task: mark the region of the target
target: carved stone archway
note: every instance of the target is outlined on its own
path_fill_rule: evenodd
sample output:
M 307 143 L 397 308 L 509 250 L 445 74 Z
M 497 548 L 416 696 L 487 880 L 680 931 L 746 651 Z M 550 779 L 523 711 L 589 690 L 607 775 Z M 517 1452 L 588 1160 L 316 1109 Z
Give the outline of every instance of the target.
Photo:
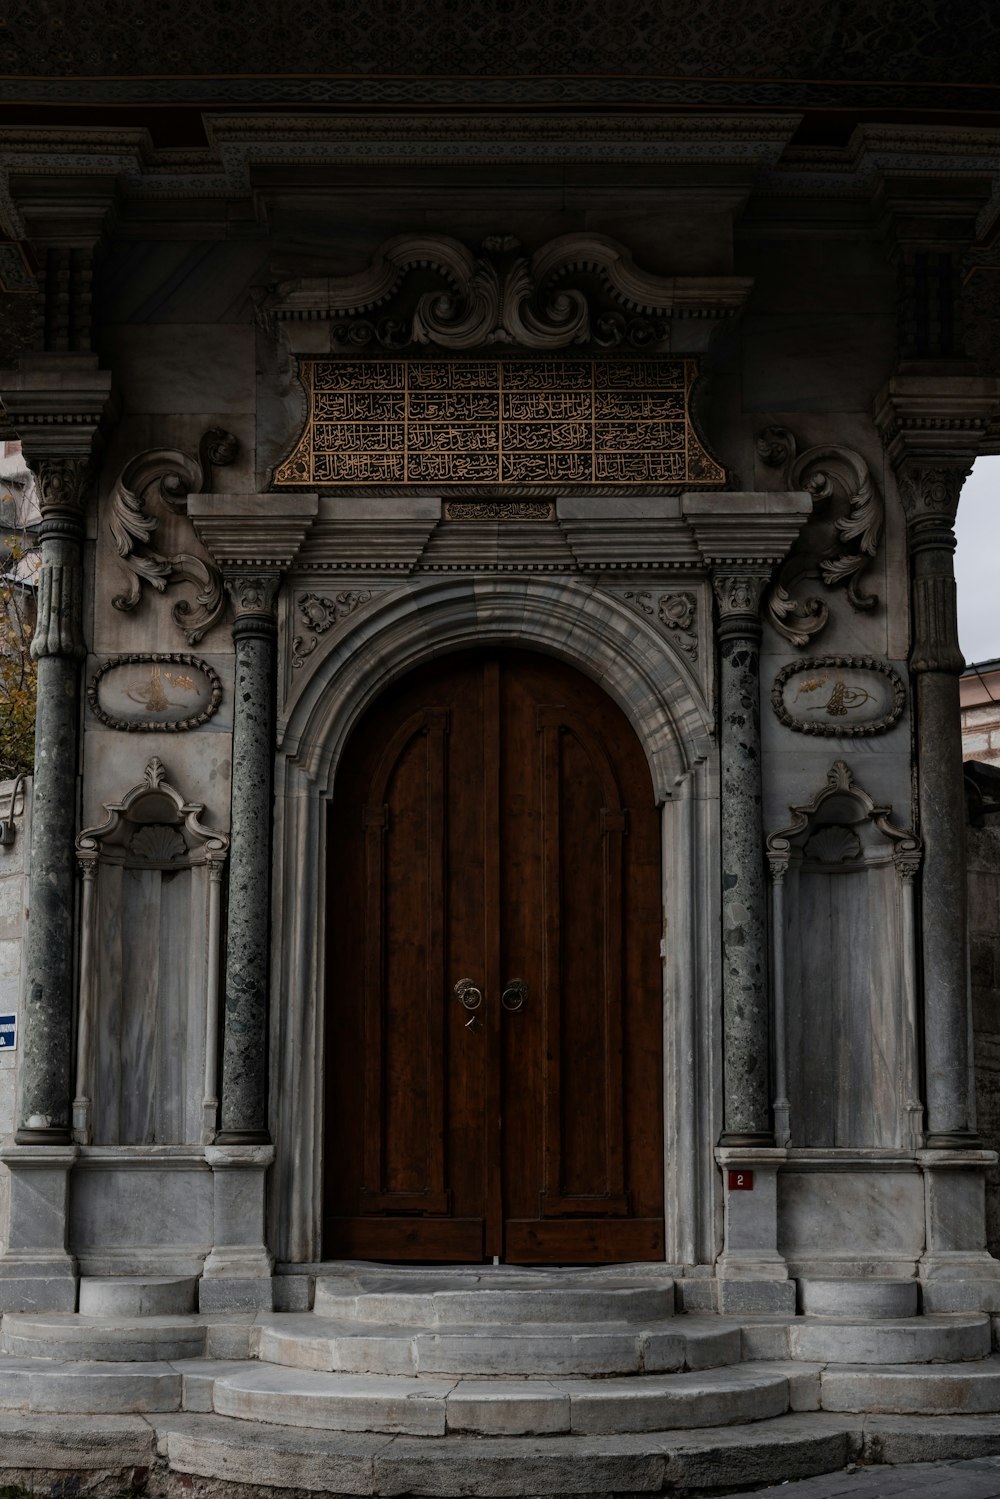
M 504 644 L 547 652 L 569 662 L 599 683 L 624 710 L 644 747 L 662 815 L 665 852 L 663 895 L 664 931 L 664 1088 L 666 1183 L 666 1259 L 672 1263 L 706 1263 L 714 1258 L 715 1215 L 712 1146 L 719 1127 L 710 1060 L 720 1044 L 711 998 L 718 988 L 717 922 L 718 778 L 709 707 L 683 656 L 653 625 L 609 592 L 578 578 L 483 577 L 425 580 L 381 592 L 346 621 L 290 704 L 280 725 L 276 793 L 271 1099 L 274 1137 L 279 1143 L 272 1185 L 273 1247 L 280 1261 L 312 1261 L 320 1256 L 324 946 L 322 913 L 326 910 L 326 805 L 332 793 L 339 757 L 354 724 L 386 686 L 422 661 L 470 646 Z

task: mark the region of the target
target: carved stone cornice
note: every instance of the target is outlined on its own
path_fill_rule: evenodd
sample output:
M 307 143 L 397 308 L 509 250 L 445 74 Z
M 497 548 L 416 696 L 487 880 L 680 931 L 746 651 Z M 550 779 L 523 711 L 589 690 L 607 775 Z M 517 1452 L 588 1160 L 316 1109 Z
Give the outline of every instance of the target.
M 226 574 L 239 569 L 287 570 L 293 563 L 318 513 L 318 497 L 314 494 L 277 495 L 272 493 L 256 494 L 198 493 L 187 496 L 187 513 L 200 539 Z
M 897 470 L 906 459 L 931 464 L 964 464 L 968 467 L 980 452 L 992 451 L 995 440 L 990 428 L 1000 409 L 1000 376 L 932 375 L 894 375 L 875 399 L 874 414 L 890 462 Z
M 402 234 L 383 242 L 364 271 L 349 275 L 284 282 L 259 304 L 262 317 L 285 324 L 294 346 L 294 324 L 318 320 L 329 323 L 331 350 L 344 347 L 356 353 L 368 346 L 399 350 L 414 345 L 459 350 L 501 345 L 548 351 L 573 345 L 665 350 L 671 346 L 671 322 L 692 317 L 707 325 L 738 313 L 753 285 L 747 277 L 666 277 L 639 269 L 625 246 L 605 235 L 576 233 L 557 237 L 529 254 L 512 235 L 490 234 L 475 251 L 453 237 L 433 234 Z
M 268 494 L 197 494 L 188 497 L 188 514 L 202 543 L 209 548 L 220 567 L 224 585 L 234 607 L 234 640 L 256 635 L 272 638 L 275 632 L 276 599 L 282 573 L 292 565 L 319 509 L 316 495 L 279 496 Z
M 681 496 L 681 512 L 693 535 L 703 564 L 709 568 L 746 567 L 767 575 L 785 556 L 812 512 L 813 496 L 805 492 L 729 492 L 709 494 L 690 492 Z
M 90 458 L 94 438 L 107 411 L 112 381 L 110 373 L 98 368 L 97 357 L 76 352 L 23 355 L 18 370 L 0 371 L 0 395 L 11 426 L 18 434 L 26 460 L 33 465 L 48 459 Z

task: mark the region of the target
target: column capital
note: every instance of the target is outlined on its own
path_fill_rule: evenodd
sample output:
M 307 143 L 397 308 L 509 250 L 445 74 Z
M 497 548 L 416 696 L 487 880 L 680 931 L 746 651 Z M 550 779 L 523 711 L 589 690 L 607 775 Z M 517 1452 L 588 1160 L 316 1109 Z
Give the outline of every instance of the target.
M 936 530 L 950 532 L 954 524 L 962 488 L 971 468 L 971 461 L 963 458 L 955 462 L 925 461 L 918 458 L 906 457 L 900 463 L 897 470 L 897 484 L 909 529 L 933 525 Z
M 771 567 L 760 564 L 739 566 L 728 563 L 711 568 L 711 581 L 718 605 L 720 622 L 718 633 L 720 641 L 733 636 L 759 635 L 761 630 L 760 617 L 760 603 L 771 574 Z
M 257 636 L 273 638 L 276 631 L 276 601 L 282 573 L 276 568 L 226 566 L 223 570 L 223 582 L 234 608 L 233 635 L 235 639 Z

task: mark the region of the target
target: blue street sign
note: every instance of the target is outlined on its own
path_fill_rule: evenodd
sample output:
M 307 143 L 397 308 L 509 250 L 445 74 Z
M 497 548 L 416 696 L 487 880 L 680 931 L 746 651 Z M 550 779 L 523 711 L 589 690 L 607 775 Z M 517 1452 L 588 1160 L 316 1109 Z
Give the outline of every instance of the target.
M 16 1048 L 17 1026 L 17 1017 L 15 1013 L 0 1014 L 0 1050 L 12 1050 Z

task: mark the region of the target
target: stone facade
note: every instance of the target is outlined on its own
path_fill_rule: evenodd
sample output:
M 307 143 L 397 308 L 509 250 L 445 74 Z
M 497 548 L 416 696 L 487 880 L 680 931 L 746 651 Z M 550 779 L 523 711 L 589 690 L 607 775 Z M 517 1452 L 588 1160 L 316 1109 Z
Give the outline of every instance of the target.
M 41 343 L 0 380 L 7 415 L 38 478 L 43 558 L 38 617 L 39 721 L 16 1134 L 3 1153 L 10 1200 L 0 1275 L 0 1309 L 72 1307 L 77 1273 L 200 1275 L 205 1310 L 286 1305 L 289 1274 L 322 1260 L 323 1167 L 341 1146 L 324 1131 L 326 922 L 354 918 L 328 908 L 327 812 L 345 745 L 369 706 L 404 673 L 457 650 L 507 646 L 554 655 L 597 681 L 625 713 L 644 750 L 662 823 L 664 1254 L 690 1300 L 727 1311 L 794 1310 L 797 1279 L 917 1277 L 928 1310 L 1000 1309 L 1000 1271 L 985 1250 L 984 1175 L 996 1165 L 977 1132 L 970 1068 L 952 520 L 970 462 L 995 444 L 1000 380 L 966 360 L 952 327 L 963 290 L 958 263 L 995 212 L 990 132 L 860 127 L 847 147 L 810 153 L 785 117 L 663 118 L 637 134 L 596 118 L 585 142 L 573 117 L 453 125 L 413 145 L 405 119 L 324 131 L 310 122 L 219 122 L 229 174 L 221 185 L 211 164 L 81 143 L 88 193 L 45 188 L 59 158 L 17 182 L 23 236 L 54 264 L 70 240 L 88 275 L 34 285 Z M 499 369 L 546 373 L 573 420 L 529 433 Z M 623 436 L 597 397 L 610 388 L 636 417 Z M 494 412 L 467 445 L 470 389 Z M 421 368 L 453 406 L 419 405 Z

